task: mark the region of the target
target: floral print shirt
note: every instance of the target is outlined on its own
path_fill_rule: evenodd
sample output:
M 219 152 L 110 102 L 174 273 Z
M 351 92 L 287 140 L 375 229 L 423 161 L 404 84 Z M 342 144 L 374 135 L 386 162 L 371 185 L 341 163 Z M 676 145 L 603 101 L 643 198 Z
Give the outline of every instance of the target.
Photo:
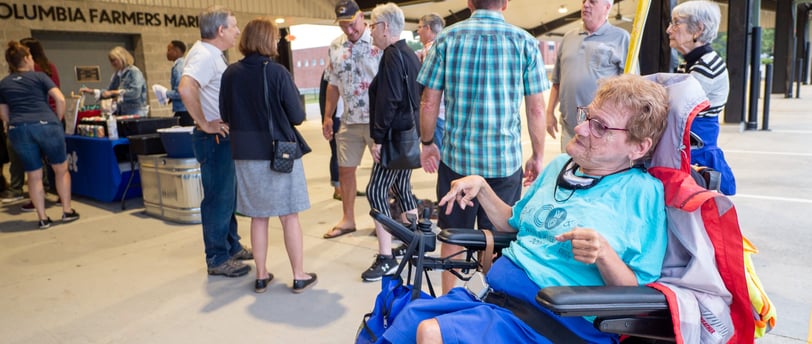
M 368 90 L 371 82 L 377 72 L 382 53 L 378 48 L 373 45 L 369 30 L 365 30 L 362 36 L 354 43 L 348 40 L 346 35 L 342 34 L 331 43 L 328 53 L 329 57 L 329 64 L 327 68 L 325 77 L 329 84 L 338 87 L 339 93 L 345 104 L 344 111 L 341 116 L 343 124 L 369 124 L 369 103 Z

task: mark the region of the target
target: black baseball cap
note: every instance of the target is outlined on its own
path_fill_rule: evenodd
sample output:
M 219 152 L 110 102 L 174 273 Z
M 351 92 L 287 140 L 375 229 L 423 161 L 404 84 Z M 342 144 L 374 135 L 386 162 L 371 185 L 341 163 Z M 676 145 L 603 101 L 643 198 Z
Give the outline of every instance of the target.
M 338 2 L 335 8 L 336 17 L 336 21 L 349 21 L 353 20 L 360 11 L 358 4 L 353 0 L 342 0 Z

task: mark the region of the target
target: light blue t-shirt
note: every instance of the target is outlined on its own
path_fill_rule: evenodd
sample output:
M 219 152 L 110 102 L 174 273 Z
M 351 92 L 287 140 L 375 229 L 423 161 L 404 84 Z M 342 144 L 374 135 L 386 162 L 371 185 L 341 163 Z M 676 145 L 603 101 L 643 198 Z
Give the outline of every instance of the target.
M 558 174 L 570 158 L 566 153 L 553 160 L 544 170 L 541 176 L 514 207 L 509 224 L 518 230 L 517 240 L 504 250 L 503 254 L 527 272 L 528 276 L 541 288 L 549 286 L 593 286 L 605 284 L 596 265 L 579 262 L 572 257 L 572 246 L 569 241 L 557 242 L 555 236 L 569 231 L 576 227 L 590 228 L 600 232 L 635 274 L 639 284 L 650 283 L 659 278 L 667 242 L 666 218 L 663 187 L 660 181 L 637 168 L 605 177 L 596 185 L 588 189 L 574 191 L 555 187 Z

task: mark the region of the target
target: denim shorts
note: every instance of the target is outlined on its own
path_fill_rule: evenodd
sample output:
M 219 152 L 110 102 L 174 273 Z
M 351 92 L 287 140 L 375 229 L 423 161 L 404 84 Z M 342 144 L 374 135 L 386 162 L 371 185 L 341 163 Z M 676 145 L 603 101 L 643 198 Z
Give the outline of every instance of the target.
M 30 172 L 42 168 L 42 160 L 44 156 L 50 164 L 60 164 L 66 161 L 66 147 L 64 135 L 64 130 L 59 122 L 46 122 L 42 121 L 41 122 L 10 124 L 8 132 L 9 142 L 22 163 L 23 167 L 26 172 Z

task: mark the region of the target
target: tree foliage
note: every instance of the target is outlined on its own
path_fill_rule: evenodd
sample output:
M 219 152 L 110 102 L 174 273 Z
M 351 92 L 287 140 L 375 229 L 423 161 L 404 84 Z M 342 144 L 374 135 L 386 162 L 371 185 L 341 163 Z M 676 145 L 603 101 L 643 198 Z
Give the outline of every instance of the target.
M 762 64 L 772 63 L 773 58 L 774 36 L 775 31 L 774 28 L 762 28 L 761 47 L 761 60 Z M 724 58 L 726 58 L 727 38 L 728 37 L 727 32 L 720 32 L 715 41 L 711 44 L 713 49 Z

